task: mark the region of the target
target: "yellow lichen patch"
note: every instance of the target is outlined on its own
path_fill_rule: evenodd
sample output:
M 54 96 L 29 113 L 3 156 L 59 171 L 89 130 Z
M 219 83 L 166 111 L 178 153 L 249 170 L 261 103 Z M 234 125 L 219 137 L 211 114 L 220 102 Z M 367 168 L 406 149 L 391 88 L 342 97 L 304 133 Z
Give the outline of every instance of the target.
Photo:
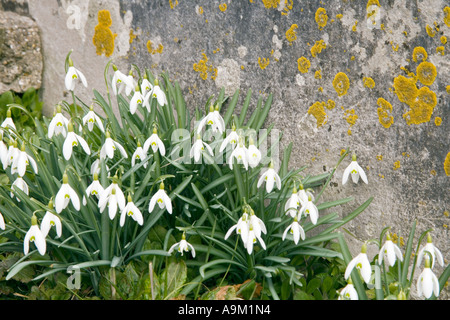
M 204 80 L 206 80 L 208 78 L 208 74 L 210 73 L 214 74 L 210 77 L 214 77 L 216 68 L 215 70 L 212 65 L 207 65 L 208 59 L 205 53 L 202 53 L 203 59 L 201 59 L 198 63 L 194 63 L 193 66 L 194 71 L 200 73 L 200 77 Z
M 437 173 L 436 170 L 432 169 L 430 172 L 431 175 L 436 176 Z
M 426 60 L 428 55 L 427 54 L 426 50 L 422 47 L 415 47 L 413 51 L 413 61 L 415 62 L 424 61 Z
M 177 5 L 178 7 L 178 0 L 172 1 L 174 0 L 169 0 L 169 4 L 171 9 L 174 9 Z
M 436 94 L 427 87 L 422 87 L 418 92 L 416 99 L 410 106 L 410 111 L 409 111 L 403 115 L 408 125 L 413 124 L 418 124 L 430 121 L 434 108 L 437 103 Z
M 163 45 L 160 43 L 156 49 L 154 48 L 153 47 L 153 42 L 152 44 L 151 40 L 148 40 L 146 45 L 149 53 L 153 54 L 160 53 L 158 54 L 162 53 L 163 49 Z
M 447 42 L 447 37 L 445 36 L 441 36 L 440 40 L 442 44 L 446 44 Z
M 98 13 L 98 23 L 95 27 L 93 39 L 93 43 L 96 48 L 97 55 L 105 54 L 107 57 L 111 56 L 114 50 L 114 39 L 118 35 L 114 33 L 108 28 L 112 25 L 112 21 L 110 13 L 108 10 L 100 10 Z
M 397 95 L 397 96 L 400 101 L 410 105 L 413 103 L 417 96 L 418 92 L 418 90 L 415 83 L 415 79 L 411 78 L 407 78 L 401 75 L 400 75 L 395 78 L 394 79 L 394 91 Z
M 264 70 L 269 64 L 270 63 L 270 59 L 268 58 L 264 58 L 258 57 L 258 63 L 261 69 Z
M 324 41 L 325 40 L 318 40 L 320 41 L 316 41 L 314 45 L 310 50 L 312 56 L 314 57 L 324 49 L 326 49 L 326 45 Z
M 342 19 L 343 17 L 343 15 L 341 14 L 337 14 L 336 17 L 338 19 Z
M 349 88 L 350 84 L 350 82 L 346 74 L 342 72 L 338 72 L 340 73 L 337 73 L 332 83 L 333 86 L 338 95 L 338 96 L 342 96 L 346 94 Z
M 265 8 L 269 9 L 272 8 L 277 8 L 280 2 L 280 0 L 262 0 L 263 4 L 264 4 Z
M 295 30 L 299 27 L 298 26 L 297 24 L 292 24 L 290 28 L 287 30 L 285 34 L 288 41 L 289 41 L 290 45 L 292 45 L 292 42 L 296 40 L 297 39 L 297 35 Z
M 297 60 L 298 66 L 298 70 L 303 73 L 307 73 L 311 65 L 310 61 L 305 57 L 303 56 Z
M 372 78 L 368 77 L 364 77 L 363 80 L 363 82 L 364 86 L 371 89 L 375 87 L 375 82 Z
M 450 85 L 448 85 L 447 87 L 446 85 L 446 90 L 447 94 L 450 94 Z
M 352 31 L 355 32 L 357 31 L 357 27 L 358 21 L 355 21 L 355 23 L 352 27 Z
M 315 20 L 318 25 L 319 30 L 323 30 L 323 29 L 326 25 L 328 20 L 328 16 L 325 9 L 323 8 L 318 8 L 315 14 Z
M 450 152 L 449 152 L 446 157 L 444 163 L 444 170 L 447 176 L 450 176 Z
M 450 27 L 450 7 L 446 6 L 443 10 L 445 14 L 445 16 L 443 20 L 444 22 L 447 26 L 448 27 Z
M 335 102 L 333 100 L 329 99 L 327 102 L 326 108 L 330 110 L 334 109 L 335 107 Z
M 382 161 L 383 157 L 383 155 L 379 154 L 381 155 L 377 155 L 376 158 L 378 161 Z
M 368 8 L 373 5 L 375 5 L 379 7 L 380 7 L 380 4 L 378 0 L 368 0 L 366 7 L 367 8 Z
M 316 78 L 314 79 L 322 79 L 322 77 L 321 70 L 317 70 L 315 73 L 314 77 Z
M 377 99 L 377 105 L 379 106 L 377 109 L 377 113 L 379 118 L 379 122 L 384 126 L 382 127 L 388 128 L 394 123 L 394 119 L 392 115 L 392 106 L 389 102 L 382 98 Z
M 198 9 L 198 11 L 197 11 L 199 15 L 202 15 L 204 12 L 204 10 L 202 6 L 199 6 Z
M 442 122 L 442 118 L 438 117 L 436 117 L 435 120 L 435 124 L 436 126 L 440 126 Z
M 445 55 L 445 50 L 444 46 L 440 46 L 436 48 L 436 52 L 442 54 L 440 55 Z
M 223 3 L 219 5 L 219 7 L 220 11 L 225 12 L 227 9 L 227 4 L 225 3 Z
M 325 106 L 325 102 L 320 102 L 316 101 L 313 105 L 312 104 L 308 110 L 308 114 L 313 115 L 316 119 L 317 124 L 317 128 L 318 128 L 327 123 L 328 118 L 324 108 Z
M 129 43 L 131 44 L 137 36 L 132 29 L 130 29 L 129 36 Z
M 351 127 L 355 124 L 358 117 L 356 114 L 354 109 L 353 108 L 351 109 L 345 110 L 344 115 L 345 115 L 344 118 L 350 126 Z
M 283 10 L 284 11 L 280 13 L 283 15 L 287 15 L 290 10 L 292 10 L 293 6 L 293 0 L 285 0 L 285 6 Z
M 431 37 L 434 37 L 436 34 L 436 30 L 435 30 L 430 26 L 427 24 L 426 26 L 426 30 L 427 34 Z
M 397 52 L 399 48 L 399 45 L 398 44 L 394 44 L 392 41 L 390 42 L 392 49 L 396 52 Z
M 399 169 L 401 165 L 400 166 L 400 161 L 395 161 L 394 163 L 393 170 L 395 170 Z
M 423 84 L 428 86 L 432 85 L 435 79 L 437 74 L 436 67 L 430 62 L 425 61 L 421 63 L 420 63 L 416 70 L 416 73 L 419 81 Z

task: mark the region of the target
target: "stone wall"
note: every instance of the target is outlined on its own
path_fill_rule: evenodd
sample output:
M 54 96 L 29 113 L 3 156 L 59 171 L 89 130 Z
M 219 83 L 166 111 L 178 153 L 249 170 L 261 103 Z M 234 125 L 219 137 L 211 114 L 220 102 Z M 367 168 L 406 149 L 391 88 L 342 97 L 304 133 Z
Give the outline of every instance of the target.
M 149 69 L 156 75 L 166 70 L 173 80 L 178 80 L 189 105 L 203 107 L 210 95 L 217 94 L 222 86 L 230 96 L 239 88 L 241 104 L 249 88 L 253 91 L 251 108 L 255 107 L 258 97 L 273 93 L 273 105 L 267 125 L 272 123 L 284 132 L 283 147 L 293 141 L 292 167 L 309 166 L 308 173 L 315 174 L 330 171 L 335 165 L 343 148 L 355 151 L 368 176 L 369 184 L 341 184 L 342 173 L 350 158 L 342 163 L 323 200 L 354 196 L 354 201 L 338 209 L 345 215 L 373 195 L 374 200 L 368 209 L 346 228 L 361 241 L 377 237 L 384 227 L 392 225 L 392 232 L 406 239 L 413 220 L 418 220 L 418 232 L 433 228 L 433 238 L 449 263 L 450 163 L 450 93 L 449 70 L 450 10 L 448 2 L 443 0 L 340 0 L 321 1 L 261 0 L 197 0 L 108 1 L 94 0 L 28 0 L 27 14 L 40 26 L 44 57 L 43 96 L 48 114 L 52 112 L 55 104 L 64 97 L 64 59 L 71 48 L 73 62 L 87 76 L 89 89 L 80 88 L 77 93 L 91 100 L 93 87 L 104 92 L 103 68 L 110 59 L 126 73 L 132 64 Z M 108 10 L 112 22 L 96 27 L 105 20 L 98 20 L 100 10 Z M 105 51 L 100 51 L 93 43 L 104 41 Z M 360 242 L 355 241 L 354 252 L 359 250 Z

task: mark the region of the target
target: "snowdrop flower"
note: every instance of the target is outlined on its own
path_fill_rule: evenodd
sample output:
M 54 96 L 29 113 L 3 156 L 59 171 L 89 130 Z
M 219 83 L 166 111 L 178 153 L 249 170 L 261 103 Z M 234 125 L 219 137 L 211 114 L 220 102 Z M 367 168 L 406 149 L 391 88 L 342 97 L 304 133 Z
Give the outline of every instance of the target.
M 251 254 L 253 250 L 253 247 L 254 245 L 257 241 L 258 240 L 261 246 L 265 251 L 266 248 L 265 243 L 261 237 L 261 235 L 257 233 L 257 231 L 255 229 L 256 225 L 255 225 L 250 222 L 249 225 L 249 229 L 246 243 L 245 244 L 248 254 Z
M 81 80 L 82 84 L 87 88 L 87 83 L 86 79 L 84 75 L 81 71 L 77 69 L 73 66 L 73 62 L 71 58 L 68 59 L 69 66 L 65 78 L 65 85 L 67 90 L 72 91 L 74 90 L 75 86 L 75 80 Z
M 240 235 L 244 245 L 247 243 L 247 239 L 249 230 L 249 223 L 250 219 L 249 219 L 247 211 L 245 210 L 243 214 L 235 225 L 232 226 L 227 232 L 224 238 L 224 240 L 228 239 L 228 238 L 232 233 L 235 229 L 238 235 Z
M 259 188 L 265 180 L 266 184 L 266 190 L 268 194 L 269 192 L 270 194 L 275 184 L 277 188 L 281 190 L 281 180 L 278 174 L 275 172 L 274 167 L 272 161 L 269 165 L 269 167 L 262 175 L 259 179 L 257 185 L 258 189 Z
M 4 131 L 9 131 L 9 128 L 16 130 L 16 127 L 13 121 L 11 116 L 11 112 L 10 108 L 9 108 L 6 113 L 6 117 L 4 121 L 2 122 L 1 127 L 2 128 L 6 130 Z M 3 130 L 0 130 L 0 137 L 3 137 Z
M 17 142 L 15 139 L 14 141 L 10 141 L 7 153 L 4 160 L 3 167 L 4 171 L 9 165 L 11 165 L 16 162 L 17 157 L 18 158 L 20 150 L 17 147 Z
M 5 230 L 6 226 L 5 227 L 5 222 L 2 214 L 0 212 L 0 229 Z
M 194 247 L 191 244 L 186 241 L 185 233 L 183 233 L 181 241 L 172 245 L 168 251 L 169 255 L 170 254 L 175 250 L 176 250 L 181 253 L 182 256 L 183 254 L 183 252 L 187 252 L 190 250 L 193 258 L 196 255 Z
M 364 171 L 359 165 L 356 160 L 356 156 L 354 153 L 352 156 L 352 161 L 349 166 L 345 169 L 343 175 L 342 182 L 343 186 L 347 181 L 350 174 L 352 179 L 353 183 L 358 183 L 360 177 L 367 185 L 368 183 L 367 177 Z
M 156 98 L 159 105 L 162 106 L 166 105 L 167 104 L 167 100 L 166 96 L 164 92 L 160 87 L 159 84 L 159 82 L 156 78 L 154 81 L 154 85 L 152 89 L 149 94 L 154 98 Z
M 302 205 L 307 202 L 309 197 L 311 197 L 312 201 L 315 201 L 315 198 L 312 192 L 307 189 L 305 190 L 302 184 L 300 184 L 298 194 L 298 196 Z
M 137 147 L 134 153 L 133 153 L 131 161 L 132 167 L 134 167 L 136 163 L 136 159 L 137 160 L 143 161 L 147 156 L 147 154 L 146 152 L 141 146 L 140 142 L 138 140 L 137 145 Z M 143 165 L 145 169 L 147 166 L 147 162 Z
M 431 262 L 428 253 L 425 259 L 425 268 L 419 276 L 417 283 L 417 292 L 419 297 L 423 296 L 427 299 L 431 297 L 433 293 L 438 298 L 440 291 L 439 281 L 435 274 L 431 271 Z
M 306 218 L 309 214 L 311 221 L 314 225 L 317 224 L 318 216 L 319 216 L 317 207 L 315 205 L 312 200 L 311 196 L 309 196 L 307 202 L 303 204 L 299 211 L 299 216 L 300 218 L 303 214 Z
M 371 276 L 371 266 L 367 256 L 367 245 L 363 244 L 361 251 L 355 258 L 353 258 L 347 266 L 344 276 L 346 280 L 348 279 L 352 271 L 355 267 L 359 270 L 361 275 L 363 279 L 366 283 L 369 283 Z
M 236 128 L 234 124 L 233 124 L 231 132 L 229 133 L 227 137 L 223 140 L 219 149 L 219 152 L 223 152 L 223 151 L 229 143 L 233 148 L 238 145 L 237 144 L 239 140 L 239 137 L 236 131 Z
M 103 187 L 100 183 L 98 179 L 98 173 L 94 173 L 93 176 L 93 180 L 92 182 L 86 189 L 86 196 L 84 196 L 83 197 L 83 204 L 86 205 L 86 197 L 92 196 L 96 196 L 97 199 L 99 199 L 101 194 L 104 192 L 104 188 Z
M 386 242 L 384 244 L 381 248 L 379 252 L 379 263 L 381 266 L 383 259 L 383 257 L 386 257 L 390 266 L 394 266 L 397 257 L 402 262 L 403 258 L 400 248 L 395 244 L 392 241 L 389 234 L 387 234 Z
M 108 130 L 106 133 L 106 138 L 104 143 L 100 151 L 100 158 L 103 159 L 107 157 L 111 159 L 114 157 L 114 152 L 117 148 L 121 154 L 124 158 L 128 158 L 128 156 L 125 150 L 122 145 L 112 139 Z
M 166 155 L 165 154 L 165 148 L 164 144 L 157 134 L 157 132 L 156 125 L 153 129 L 153 133 L 152 134 L 145 142 L 143 148 L 144 152 L 147 153 L 150 147 L 152 148 L 153 152 L 159 151 L 162 156 Z
M 24 176 L 26 172 L 26 167 L 30 164 L 36 174 L 38 173 L 38 170 L 37 165 L 35 161 L 31 156 L 26 153 L 24 144 L 23 143 L 21 148 L 17 153 L 15 157 L 13 157 L 13 161 L 14 161 L 11 166 L 11 172 L 12 174 L 17 173 L 21 176 Z
M 12 184 L 11 188 L 12 190 L 16 190 L 16 188 L 21 190 L 27 195 L 29 195 L 29 189 L 27 184 L 23 179 L 21 176 L 18 176 L 14 182 Z M 14 194 L 12 191 L 11 193 L 11 198 L 15 197 L 14 196 Z M 17 199 L 20 203 L 20 200 L 17 196 Z
M 293 218 L 297 215 L 298 209 L 300 206 L 301 205 L 300 198 L 297 192 L 297 190 L 294 186 L 293 191 L 291 197 L 288 199 L 285 205 L 285 213 L 286 215 L 290 215 Z
M 46 243 L 45 238 L 38 226 L 37 223 L 37 218 L 33 215 L 31 219 L 31 226 L 27 233 L 26 234 L 24 240 L 24 253 L 26 256 L 29 252 L 29 243 L 33 241 L 35 245 L 41 255 L 45 255 L 46 249 Z
M 162 182 L 161 181 L 160 188 L 153 196 L 150 201 L 149 208 L 149 212 L 151 212 L 154 210 L 155 204 L 159 204 L 158 205 L 160 209 L 166 208 L 170 215 L 171 213 L 172 215 L 172 205 L 170 197 L 167 194 L 164 189 L 164 183 Z
M 62 233 L 62 224 L 60 218 L 56 215 L 51 212 L 53 209 L 53 202 L 54 201 L 50 200 L 49 205 L 49 210 L 47 210 L 42 220 L 41 225 L 41 231 L 44 237 L 45 238 L 48 234 L 52 226 L 56 228 L 57 238 L 61 237 Z
M 114 176 L 113 181 L 100 195 L 98 205 L 101 213 L 105 210 L 106 206 L 108 206 L 108 214 L 111 220 L 114 219 L 118 209 L 122 211 L 125 209 L 125 197 L 122 191 L 117 183 L 117 176 Z
M 356 290 L 351 280 L 351 278 L 349 278 L 348 283 L 340 292 L 339 295 L 338 300 L 358 300 L 358 295 Z
M 141 91 L 143 96 L 147 96 L 145 95 L 153 90 L 153 86 L 148 79 L 146 74 L 145 74 L 141 84 Z
M 90 155 L 90 149 L 86 141 L 79 135 L 74 133 L 73 128 L 73 126 L 71 122 L 69 122 L 68 127 L 68 132 L 65 140 L 63 146 L 63 154 L 65 159 L 68 160 L 70 159 L 72 154 L 73 148 L 74 146 L 78 146 L 78 143 L 80 143 L 82 147 L 86 154 Z
M 59 213 L 68 206 L 69 202 L 72 202 L 72 204 L 77 211 L 81 210 L 80 209 L 80 201 L 78 196 L 74 189 L 69 185 L 68 180 L 68 176 L 65 172 L 63 175 L 63 182 L 60 189 L 57 194 L 55 198 L 55 208 L 57 213 Z
M 90 111 L 83 117 L 82 121 L 83 125 L 86 125 L 87 124 L 89 132 L 90 131 L 92 131 L 94 127 L 94 125 L 95 123 L 100 130 L 100 131 L 104 133 L 105 131 L 102 122 L 100 118 L 94 111 L 94 109 L 92 105 L 91 104 Z
M 428 233 L 427 238 L 427 243 L 419 252 L 418 257 L 417 264 L 420 265 L 422 260 L 425 253 L 428 252 L 431 254 L 432 259 L 431 264 L 431 268 L 434 268 L 436 257 L 438 262 L 443 268 L 444 266 L 444 262 L 442 254 L 438 248 L 432 243 L 432 239 L 431 234 Z
M 202 130 L 205 125 L 210 125 L 213 132 L 214 133 L 218 131 L 218 132 L 222 134 L 224 132 L 225 128 L 225 124 L 224 120 L 220 114 L 218 107 L 214 108 L 211 104 L 209 112 L 200 122 L 197 129 L 197 133 L 199 134 Z
M 247 148 L 247 155 L 248 163 L 251 168 L 255 168 L 260 163 L 261 159 L 261 153 L 257 147 L 255 146 L 252 138 L 250 138 L 248 150 Z
M 117 66 L 113 65 L 112 68 L 113 66 L 114 73 L 112 81 L 112 87 L 114 95 L 116 95 L 121 94 L 122 90 L 126 89 L 125 90 L 125 94 L 128 96 L 135 87 L 135 85 L 131 72 L 131 70 L 128 76 L 123 73 L 119 70 L 118 70 Z
M 8 161 L 7 158 L 8 151 L 8 147 L 4 142 L 3 140 L 0 140 L 0 160 L 4 169 L 6 169 Z
M 130 113 L 134 115 L 137 109 L 138 105 L 141 105 L 146 108 L 149 113 L 150 111 L 150 106 L 148 97 L 146 98 L 143 93 L 142 94 L 139 90 L 139 87 L 136 87 L 135 91 L 131 100 L 130 101 Z
M 50 139 L 54 136 L 52 135 L 57 135 L 62 134 L 65 138 L 66 136 L 67 127 L 69 122 L 69 121 L 61 112 L 61 107 L 59 104 L 56 108 L 56 111 L 48 127 L 48 138 Z
M 286 237 L 288 231 L 293 235 L 294 243 L 297 244 L 300 238 L 300 236 L 303 241 L 305 238 L 305 234 L 304 230 L 298 222 L 297 217 L 295 217 L 293 222 L 285 229 L 283 234 L 282 236 L 282 240 L 284 241 Z
M 143 225 L 143 217 L 141 212 L 138 207 L 134 204 L 132 200 L 131 195 L 128 195 L 127 201 L 128 200 L 127 204 L 122 211 L 120 219 L 120 224 L 121 228 L 124 225 L 126 216 L 129 216 L 133 218 L 139 225 Z
M 198 134 L 196 142 L 193 145 L 190 151 L 190 157 L 195 159 L 195 163 L 198 163 L 202 154 L 206 147 L 206 149 L 211 156 L 214 156 L 212 148 L 206 143 L 202 141 L 200 134 L 199 136 Z
M 91 175 L 94 175 L 95 173 L 100 174 L 101 167 L 100 164 L 100 159 L 96 159 L 91 165 L 90 171 Z M 108 173 L 108 177 L 110 176 L 109 169 L 109 168 L 106 164 L 106 170 Z
M 239 144 L 233 151 L 228 161 L 230 169 L 233 169 L 233 159 L 235 158 L 237 163 L 239 164 L 243 164 L 245 169 L 248 170 L 248 164 L 249 166 L 248 159 L 248 151 L 246 147 L 244 145 L 242 137 L 241 136 L 239 143 Z

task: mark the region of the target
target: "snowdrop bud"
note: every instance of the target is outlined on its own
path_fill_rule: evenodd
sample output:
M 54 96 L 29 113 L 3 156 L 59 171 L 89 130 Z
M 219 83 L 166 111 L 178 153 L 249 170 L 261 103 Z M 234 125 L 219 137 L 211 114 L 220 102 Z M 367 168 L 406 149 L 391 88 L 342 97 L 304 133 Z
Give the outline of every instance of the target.
M 117 66 L 113 64 L 112 66 L 113 70 L 114 71 L 118 71 L 118 70 Z

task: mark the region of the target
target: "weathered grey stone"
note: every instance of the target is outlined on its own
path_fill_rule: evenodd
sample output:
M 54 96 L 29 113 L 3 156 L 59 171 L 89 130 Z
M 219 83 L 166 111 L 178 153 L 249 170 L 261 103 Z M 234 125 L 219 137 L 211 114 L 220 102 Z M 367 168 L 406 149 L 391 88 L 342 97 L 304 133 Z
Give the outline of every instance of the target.
M 0 93 L 10 90 L 17 92 L 23 92 L 30 88 L 40 88 L 43 68 L 43 61 L 41 51 L 41 45 L 39 29 L 35 22 L 31 18 L 9 11 L 0 11 L 0 74 L 2 75 L 0 81 Z

